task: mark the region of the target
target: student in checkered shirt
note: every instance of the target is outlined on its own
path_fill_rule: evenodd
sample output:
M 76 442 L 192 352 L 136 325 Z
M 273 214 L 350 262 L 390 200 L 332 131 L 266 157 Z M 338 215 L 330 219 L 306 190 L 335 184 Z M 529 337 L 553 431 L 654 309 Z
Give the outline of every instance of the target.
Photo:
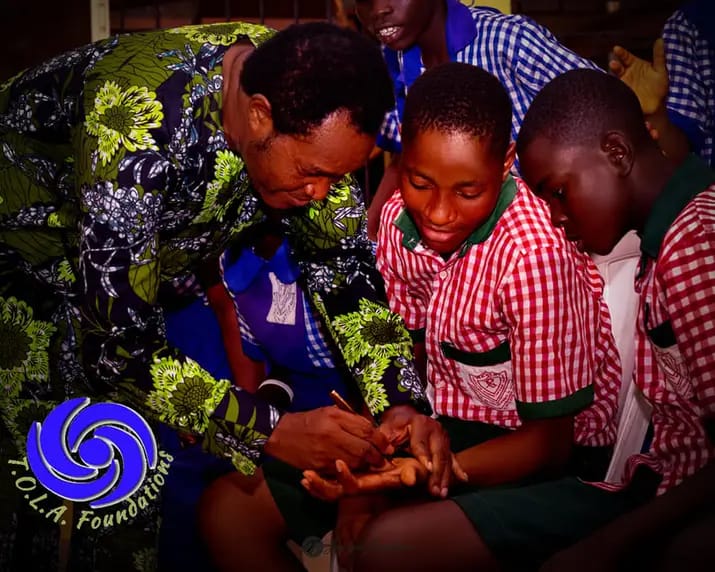
M 385 279 L 391 309 L 402 315 L 413 337 L 433 394 L 433 407 L 449 434 L 456 460 L 467 475 L 467 483 L 453 478 L 447 500 L 401 507 L 381 514 L 363 529 L 355 564 L 357 570 L 482 570 L 500 562 L 531 567 L 641 501 L 632 490 L 616 495 L 579 481 L 603 479 L 614 439 L 620 367 L 607 308 L 602 297 L 603 282 L 594 263 L 550 223 L 547 204 L 535 197 L 524 183 L 510 174 L 515 145 L 510 140 L 511 105 L 506 91 L 495 77 L 480 68 L 459 63 L 448 63 L 429 70 L 414 83 L 405 107 L 400 188 L 384 206 L 378 242 L 378 266 Z M 403 460 L 383 476 L 384 485 L 421 479 L 413 472 L 407 479 Z M 369 491 L 375 476 L 358 476 L 353 484 L 344 474 L 341 485 L 349 492 Z
M 630 457 L 618 484 L 600 485 L 614 495 L 647 473 L 658 476 L 657 498 L 611 523 L 581 543 L 554 558 L 547 570 L 577 570 L 586 562 L 589 570 L 617 570 L 630 561 L 640 569 L 711 570 L 715 559 L 712 540 L 715 529 L 715 289 L 715 173 L 693 154 L 680 163 L 664 158 L 645 128 L 637 97 L 615 77 L 584 70 L 568 72 L 551 82 L 535 99 L 525 119 L 518 142 L 524 177 L 534 191 L 550 204 L 553 222 L 592 253 L 607 254 L 629 230 L 636 230 L 641 238 L 642 259 L 634 282 L 640 299 L 637 331 L 634 381 L 652 406 L 652 440 L 641 453 Z
M 594 63 L 579 56 L 561 44 L 549 30 L 522 14 L 504 14 L 495 9 L 479 5 L 475 0 L 354 0 L 357 15 L 365 29 L 379 40 L 394 84 L 396 106 L 386 116 L 376 145 L 394 156 L 386 171 L 368 210 L 368 232 L 371 239 L 376 239 L 382 207 L 398 185 L 398 157 L 402 147 L 400 127 L 403 120 L 405 99 L 414 81 L 427 69 L 451 61 L 467 63 L 485 69 L 497 77 L 508 92 L 513 108 L 511 123 L 512 138 L 516 138 L 523 117 L 533 97 L 549 80 L 570 69 L 581 68 L 597 68 Z
M 711 166 L 715 166 L 715 3 L 711 0 L 692 0 L 683 3 L 667 20 L 662 32 L 662 38 L 657 40 L 653 49 L 653 61 L 649 62 L 635 56 L 620 46 L 614 47 L 615 58 L 610 63 L 610 69 L 632 88 L 639 98 L 644 115 L 658 135 L 659 144 L 665 153 L 674 160 L 681 160 L 691 151 L 696 153 Z

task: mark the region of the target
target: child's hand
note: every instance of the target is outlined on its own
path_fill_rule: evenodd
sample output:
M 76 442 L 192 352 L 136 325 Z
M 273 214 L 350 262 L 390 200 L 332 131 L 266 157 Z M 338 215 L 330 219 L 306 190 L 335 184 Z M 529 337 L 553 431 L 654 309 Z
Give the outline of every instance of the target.
M 653 47 L 653 63 L 637 57 L 621 46 L 614 46 L 613 51 L 615 58 L 609 62 L 609 69 L 633 90 L 638 98 L 644 115 L 650 115 L 656 112 L 664 103 L 668 93 L 669 84 L 663 40 L 658 38 Z
M 429 473 L 423 465 L 415 458 L 396 458 L 379 467 L 373 467 L 370 472 L 357 474 L 353 474 L 347 465 L 341 460 L 336 461 L 337 479 L 326 479 L 314 471 L 308 470 L 303 473 L 304 479 L 300 482 L 312 495 L 325 501 L 335 501 L 346 496 L 370 493 L 407 486 L 411 486 L 427 480 Z

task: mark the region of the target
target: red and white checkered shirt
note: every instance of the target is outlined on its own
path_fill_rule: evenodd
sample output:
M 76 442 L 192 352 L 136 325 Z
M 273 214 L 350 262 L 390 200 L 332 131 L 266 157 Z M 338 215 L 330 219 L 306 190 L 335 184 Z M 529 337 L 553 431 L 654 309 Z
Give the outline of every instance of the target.
M 662 493 L 694 473 L 715 457 L 715 447 L 708 440 L 703 423 L 703 418 L 715 419 L 715 184 L 688 202 L 652 252 L 648 252 L 648 234 L 644 234 L 642 248 L 649 255 L 635 283 L 640 296 L 640 305 L 637 329 L 635 381 L 653 407 L 652 418 L 653 439 L 648 453 L 634 456 L 627 461 L 622 484 L 603 487 L 616 490 L 630 481 L 637 466 L 644 463 L 663 476 L 658 492 Z M 660 204 L 667 209 L 679 208 L 666 198 Z
M 386 204 L 382 213 L 377 253 L 378 266 L 385 279 L 391 309 L 401 314 L 411 332 L 424 332 L 428 361 L 428 379 L 434 389 L 435 413 L 515 429 L 524 420 L 575 414 L 575 442 L 586 445 L 608 445 L 615 439 L 615 417 L 620 376 L 620 362 L 610 326 L 610 316 L 602 296 L 603 281 L 592 260 L 567 241 L 561 231 L 552 227 L 547 205 L 533 195 L 522 181 L 509 178 L 503 187 L 495 214 L 446 261 L 421 243 L 398 191 Z

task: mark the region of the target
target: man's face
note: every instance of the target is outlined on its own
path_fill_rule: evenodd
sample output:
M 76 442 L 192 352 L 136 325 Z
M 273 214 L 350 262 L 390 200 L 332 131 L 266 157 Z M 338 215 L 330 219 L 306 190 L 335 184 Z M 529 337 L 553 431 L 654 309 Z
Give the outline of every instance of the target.
M 337 113 L 330 116 L 308 136 L 278 135 L 253 140 L 243 149 L 242 154 L 254 187 L 267 206 L 277 209 L 286 209 L 304 206 L 314 200 L 324 200 L 331 186 L 346 174 L 355 171 L 365 163 L 375 141 L 374 137 L 360 132 L 352 125 L 346 113 Z
M 394 50 L 404 50 L 415 44 L 422 33 L 426 30 L 434 15 L 439 0 L 356 0 L 356 12 L 358 17 L 367 30 L 383 44 Z
M 441 255 L 448 255 L 456 251 L 472 232 L 484 223 L 495 208 L 502 184 L 514 156 L 510 153 L 506 158 L 496 158 L 489 148 L 489 142 L 465 133 L 447 133 L 437 130 L 428 130 L 420 133 L 410 141 L 405 142 L 401 159 L 401 191 L 405 206 L 417 227 L 423 243 Z
M 623 177 L 619 176 L 616 169 L 602 149 L 583 146 L 561 147 L 543 138 L 536 138 L 520 157 L 520 168 L 524 179 L 535 194 L 548 203 L 551 213 L 552 224 L 557 227 L 561 227 L 569 240 L 577 243 L 579 249 L 602 255 L 608 254 L 628 230 L 628 194 Z

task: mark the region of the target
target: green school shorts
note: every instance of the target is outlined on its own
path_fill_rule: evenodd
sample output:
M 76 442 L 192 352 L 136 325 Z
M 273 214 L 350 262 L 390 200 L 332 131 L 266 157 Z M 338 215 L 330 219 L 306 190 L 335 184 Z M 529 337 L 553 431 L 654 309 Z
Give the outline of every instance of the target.
M 573 543 L 624 512 L 634 508 L 654 494 L 658 481 L 654 474 L 646 471 L 627 491 L 616 493 L 607 492 L 582 482 L 575 474 L 586 474 L 591 477 L 606 469 L 609 452 L 597 449 L 590 450 L 576 449 L 575 460 L 568 467 L 569 475 L 549 480 L 534 476 L 521 482 L 487 488 L 463 487 L 454 490 L 450 497 L 464 512 L 494 555 L 502 561 L 511 563 L 516 568 L 530 568 L 565 546 Z M 286 521 L 289 537 L 307 552 L 319 554 L 326 549 L 321 544 L 322 537 L 335 527 L 338 505 L 314 499 L 300 484 L 303 472 L 275 459 L 263 464 L 264 476 L 278 508 Z M 452 448 L 456 452 L 502 435 L 510 431 L 492 425 L 440 417 L 440 422 L 449 434 Z

